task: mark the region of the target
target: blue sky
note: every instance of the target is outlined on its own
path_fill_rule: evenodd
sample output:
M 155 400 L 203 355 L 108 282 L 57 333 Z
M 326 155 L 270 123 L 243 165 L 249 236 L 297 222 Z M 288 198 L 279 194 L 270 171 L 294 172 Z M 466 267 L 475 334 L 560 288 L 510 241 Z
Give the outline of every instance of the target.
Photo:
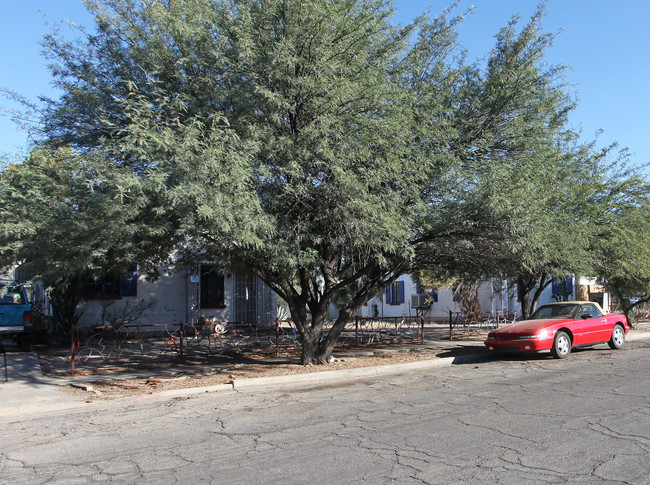
M 547 56 L 548 63 L 566 65 L 572 68 L 566 77 L 578 96 L 578 108 L 571 117 L 572 126 L 583 129 L 585 139 L 591 139 L 598 130 L 604 130 L 599 139 L 601 146 L 617 141 L 621 147 L 628 147 L 635 162 L 639 164 L 650 162 L 649 122 L 650 110 L 650 28 L 650 0 L 548 0 L 544 30 L 552 33 L 561 32 Z M 40 95 L 55 96 L 45 59 L 41 55 L 40 39 L 49 29 L 45 22 L 58 22 L 67 19 L 82 25 L 93 26 L 80 0 L 0 0 L 0 87 L 8 88 L 34 101 Z M 461 0 L 460 10 L 476 7 L 460 27 L 461 41 L 469 50 L 471 59 L 486 56 L 494 43 L 494 36 L 515 12 L 524 20 L 532 14 L 538 4 L 538 0 Z M 0 110 L 0 154 L 23 153 L 27 145 L 26 137 Z M 404 23 L 427 8 L 435 14 L 452 1 L 410 0 L 396 0 L 399 21 Z M 5 98 L 0 97 L 0 107 L 12 107 Z

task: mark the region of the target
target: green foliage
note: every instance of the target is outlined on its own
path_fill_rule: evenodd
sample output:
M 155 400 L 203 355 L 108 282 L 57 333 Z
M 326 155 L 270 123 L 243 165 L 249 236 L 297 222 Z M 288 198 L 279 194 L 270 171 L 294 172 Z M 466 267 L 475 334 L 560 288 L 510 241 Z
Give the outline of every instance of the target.
M 52 144 L 69 144 L 85 149 L 100 149 L 144 179 L 160 194 L 160 199 L 149 204 L 159 216 L 175 218 L 189 234 L 198 226 L 201 233 L 220 234 L 225 239 L 256 243 L 255 233 L 247 229 L 259 224 L 264 232 L 272 229 L 259 209 L 256 193 L 250 191 L 254 169 L 256 141 L 242 137 L 229 124 L 226 113 L 236 90 L 227 82 L 240 76 L 225 57 L 229 48 L 221 37 L 228 25 L 215 26 L 227 12 L 228 6 L 202 0 L 183 2 L 143 2 L 132 0 L 87 1 L 88 8 L 95 18 L 97 30 L 72 44 L 52 34 L 44 40 L 48 54 L 54 61 L 53 74 L 65 94 L 60 100 L 50 100 L 44 115 L 45 136 Z
M 603 183 L 595 201 L 593 214 L 597 221 L 594 233 L 593 250 L 595 257 L 595 272 L 620 303 L 624 312 L 629 318 L 632 308 L 650 300 L 650 183 L 634 171 L 629 174 L 625 164 L 617 163 L 603 176 Z M 633 305 L 630 301 L 631 297 L 636 300 Z
M 433 279 L 461 278 L 466 281 L 497 276 L 508 279 L 517 285 L 524 313 L 534 309 L 541 293 L 555 278 L 570 274 L 595 274 L 599 257 L 592 249 L 599 236 L 596 230 L 603 222 L 597 211 L 608 211 L 608 203 L 600 194 L 604 185 L 603 174 L 611 172 L 606 161 L 610 150 L 599 153 L 589 144 L 580 144 L 579 135 L 567 126 L 567 115 L 574 103 L 562 80 L 563 67 L 547 67 L 544 57 L 545 51 L 552 43 L 553 36 L 541 33 L 543 12 L 542 7 L 520 30 L 517 18 L 501 31 L 484 70 L 475 67 L 468 71 L 468 82 L 464 85 L 459 117 L 460 141 L 456 152 L 462 171 L 457 200 L 450 204 L 438 204 L 436 208 L 438 233 L 443 235 L 443 241 L 435 240 L 421 249 L 419 261 Z
M 160 248 L 170 251 L 170 219 L 163 220 L 147 210 L 153 193 L 143 180 L 118 164 L 95 154 L 81 154 L 69 148 L 51 149 L 43 147 L 34 150 L 24 162 L 5 166 L 0 175 L 0 199 L 2 207 L 2 235 L 0 239 L 0 260 L 4 271 L 18 263 L 51 291 L 51 297 L 62 327 L 67 329 L 75 319 L 75 309 L 85 283 L 108 272 L 121 272 L 137 261 L 143 268 L 154 267 L 159 260 Z
M 284 299 L 302 336 L 304 363 L 327 362 L 339 332 L 367 300 L 403 273 L 421 268 L 434 281 L 501 276 L 516 280 L 526 299 L 535 283 L 549 284 L 551 276 L 595 269 L 595 249 L 612 255 L 610 269 L 621 255 L 595 243 L 595 215 L 610 210 L 600 174 L 604 159 L 567 127 L 567 115 L 574 103 L 562 80 L 562 67 L 547 67 L 543 58 L 554 37 L 541 31 L 542 7 L 521 29 L 516 18 L 499 33 L 486 66 L 467 65 L 455 31 L 463 15 L 451 15 L 455 6 L 434 18 L 423 16 L 404 28 L 392 24 L 392 3 L 384 0 L 340 0 L 296 2 L 281 0 L 188 0 L 184 1 L 88 0 L 97 28 L 71 43 L 54 33 L 44 42 L 62 98 L 46 102 L 43 136 L 51 146 L 70 146 L 79 151 L 48 152 L 62 172 L 45 172 L 42 189 L 30 169 L 17 167 L 9 185 L 16 192 L 26 176 L 38 214 L 58 214 L 61 226 L 46 217 L 10 220 L 2 246 L 7 260 L 46 261 L 36 250 L 39 234 L 70 238 L 75 254 L 56 253 L 48 272 L 75 275 L 116 268 L 137 258 L 153 263 L 180 245 L 189 263 L 204 260 L 253 271 Z M 344 302 L 330 334 L 320 340 L 329 304 L 337 299 Z M 609 230 L 608 241 L 630 236 Z
M 286 2 L 278 0 L 151 2 L 110 0 L 89 2 L 98 30 L 74 45 L 52 35 L 46 41 L 57 81 L 66 94 L 47 106 L 45 132 L 51 143 L 68 143 L 91 150 L 100 147 L 158 190 L 169 205 L 164 207 L 157 201 L 146 206 L 181 220 L 179 232 L 190 243 L 187 257 L 213 259 L 252 270 L 286 300 L 306 342 L 317 342 L 330 303 L 337 293 L 350 288 L 350 299 L 329 341 L 305 354 L 305 362 L 326 361 L 339 331 L 364 302 L 409 268 L 418 236 L 425 232 L 428 194 L 444 194 L 450 179 L 437 176 L 451 161 L 444 156 L 449 115 L 461 77 L 449 62 L 456 47 L 453 20 L 444 15 L 432 20 L 424 17 L 403 30 L 390 24 L 391 3 L 383 1 Z

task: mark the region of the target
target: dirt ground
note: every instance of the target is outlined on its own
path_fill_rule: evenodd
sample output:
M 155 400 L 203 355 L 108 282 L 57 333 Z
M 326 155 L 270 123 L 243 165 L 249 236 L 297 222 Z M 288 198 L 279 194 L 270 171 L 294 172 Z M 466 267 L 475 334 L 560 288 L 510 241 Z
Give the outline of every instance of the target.
M 231 383 L 236 379 L 289 375 L 396 364 L 454 356 L 480 351 L 481 347 L 464 346 L 460 340 L 458 344 L 442 347 L 426 347 L 413 344 L 400 344 L 347 349 L 334 352 L 335 360 L 327 365 L 302 366 L 299 362 L 299 349 L 284 351 L 277 357 L 274 353 L 252 352 L 241 352 L 228 355 L 188 356 L 181 360 L 176 358 L 131 362 L 112 362 L 99 365 L 76 365 L 73 385 L 65 386 L 66 391 L 93 401 L 145 394 L 153 394 L 161 391 Z M 71 379 L 70 352 L 64 348 L 56 349 L 44 348 L 38 350 L 42 370 L 46 377 Z M 478 334 L 465 337 L 478 340 L 485 336 Z

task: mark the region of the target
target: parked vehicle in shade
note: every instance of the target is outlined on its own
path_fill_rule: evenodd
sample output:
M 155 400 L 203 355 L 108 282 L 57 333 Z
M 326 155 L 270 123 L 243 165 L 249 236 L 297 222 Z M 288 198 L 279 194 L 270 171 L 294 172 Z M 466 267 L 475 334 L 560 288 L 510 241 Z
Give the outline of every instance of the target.
M 19 344 L 26 345 L 32 332 L 32 317 L 31 308 L 26 289 L 23 285 L 11 282 L 0 282 L 0 335 L 14 337 Z
M 541 352 L 550 351 L 555 358 L 567 358 L 573 348 L 606 343 L 613 349 L 619 349 L 623 347 L 626 335 L 630 329 L 624 314 L 605 314 L 597 303 L 584 301 L 571 301 L 547 304 L 540 307 L 525 320 L 508 325 L 490 332 L 484 343 L 488 349 L 497 352 Z

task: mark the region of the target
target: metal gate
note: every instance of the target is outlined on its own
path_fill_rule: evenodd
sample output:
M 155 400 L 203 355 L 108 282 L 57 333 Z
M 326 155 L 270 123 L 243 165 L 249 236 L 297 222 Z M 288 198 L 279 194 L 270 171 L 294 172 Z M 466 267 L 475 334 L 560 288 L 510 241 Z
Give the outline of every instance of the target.
M 237 274 L 235 277 L 235 321 L 242 322 L 251 322 L 257 320 L 257 278 L 250 272 L 245 274 Z

